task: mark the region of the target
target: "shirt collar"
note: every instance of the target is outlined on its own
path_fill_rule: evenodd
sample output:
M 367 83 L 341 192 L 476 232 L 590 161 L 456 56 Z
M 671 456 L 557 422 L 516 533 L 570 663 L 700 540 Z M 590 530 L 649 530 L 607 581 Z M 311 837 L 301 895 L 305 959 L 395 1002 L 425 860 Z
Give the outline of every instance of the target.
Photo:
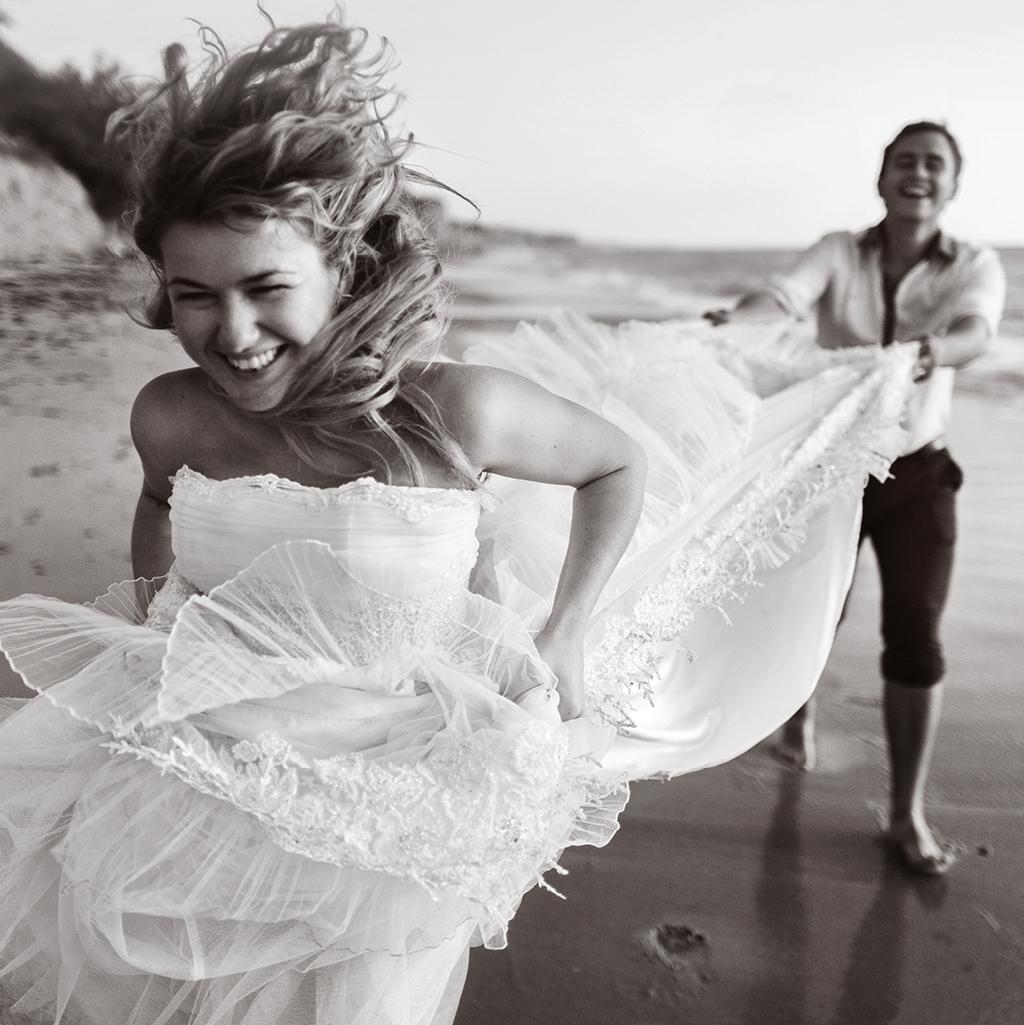
M 956 258 L 958 251 L 958 243 L 954 238 L 940 229 L 936 234 L 923 258 L 930 260 L 942 260 L 946 262 L 952 262 Z M 862 232 L 857 238 L 857 244 L 864 252 L 873 249 L 881 250 L 885 239 L 884 222 L 880 222 Z

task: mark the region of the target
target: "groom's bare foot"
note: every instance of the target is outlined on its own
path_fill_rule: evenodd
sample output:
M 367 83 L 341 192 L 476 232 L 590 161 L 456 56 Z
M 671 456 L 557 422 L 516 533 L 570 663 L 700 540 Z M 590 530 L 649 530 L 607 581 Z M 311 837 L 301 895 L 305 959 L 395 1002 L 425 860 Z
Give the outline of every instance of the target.
M 936 876 L 945 875 L 957 860 L 953 851 L 939 842 L 923 819 L 917 820 L 911 819 L 892 821 L 889 828 L 884 835 L 885 840 L 899 857 L 904 867 L 913 874 L 927 876 Z
M 800 771 L 812 771 L 815 767 L 817 758 L 815 732 L 815 719 L 813 705 L 809 702 L 784 724 L 773 749 L 774 757 L 788 767 Z

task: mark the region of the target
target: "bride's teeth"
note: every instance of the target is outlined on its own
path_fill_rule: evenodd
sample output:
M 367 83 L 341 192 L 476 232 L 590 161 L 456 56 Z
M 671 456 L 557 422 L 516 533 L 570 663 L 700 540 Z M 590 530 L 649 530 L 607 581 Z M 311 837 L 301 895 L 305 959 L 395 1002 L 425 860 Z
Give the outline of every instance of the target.
M 275 348 L 247 358 L 241 359 L 225 357 L 231 366 L 238 370 L 256 370 L 261 369 L 273 361 L 279 353 L 280 348 Z

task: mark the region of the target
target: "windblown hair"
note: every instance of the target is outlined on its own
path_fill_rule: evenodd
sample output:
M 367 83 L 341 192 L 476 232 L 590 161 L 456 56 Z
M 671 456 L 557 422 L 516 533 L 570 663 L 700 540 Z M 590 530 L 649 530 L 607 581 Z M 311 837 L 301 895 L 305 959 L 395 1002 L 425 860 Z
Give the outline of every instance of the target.
M 175 43 L 164 52 L 165 80 L 112 118 L 107 132 L 127 153 L 134 170 L 133 238 L 156 270 L 159 285 L 144 321 L 153 328 L 173 329 L 170 303 L 162 273 L 160 242 L 173 222 L 220 222 L 241 227 L 252 219 L 281 219 L 303 227 L 341 277 L 334 313 L 322 330 L 330 338 L 319 359 L 275 408 L 254 415 L 275 419 L 293 451 L 310 465 L 331 471 L 325 452 L 350 450 L 389 482 L 396 459 L 415 485 L 425 481 L 417 450 L 439 461 L 463 487 L 478 485 L 465 453 L 444 426 L 438 408 L 417 381 L 412 363 L 435 355 L 447 323 L 448 298 L 435 243 L 418 216 L 409 186 L 446 186 L 402 164 L 413 137 L 391 134 L 388 124 L 399 98 L 381 83 L 391 67 L 388 43 L 369 53 L 366 30 L 344 26 L 339 18 L 325 23 L 271 31 L 259 45 L 231 57 L 212 30 L 200 30 L 207 59 L 195 75 L 186 68 L 184 48 Z

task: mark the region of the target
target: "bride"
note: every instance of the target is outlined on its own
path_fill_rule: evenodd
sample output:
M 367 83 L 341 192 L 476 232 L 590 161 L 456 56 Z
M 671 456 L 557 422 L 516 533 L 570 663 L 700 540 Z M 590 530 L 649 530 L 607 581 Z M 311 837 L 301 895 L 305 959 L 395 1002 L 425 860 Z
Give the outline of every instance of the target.
M 899 451 L 899 412 L 910 383 L 909 352 L 820 354 L 799 345 L 715 339 L 699 325 L 630 325 L 614 331 L 571 317 L 473 351 L 465 365 L 437 358 L 448 300 L 435 250 L 417 217 L 411 191 L 431 182 L 402 163 L 410 143 L 387 128 L 381 58 L 366 54 L 365 33 L 337 22 L 273 32 L 256 48 L 229 59 L 216 44 L 198 78 L 187 73 L 180 46 L 166 51 L 166 82 L 116 117 L 111 131 L 136 161 L 135 240 L 158 276 L 150 325 L 172 331 L 195 366 L 146 385 L 132 409 L 132 432 L 145 475 L 132 538 L 135 581 L 115 586 L 87 607 L 30 595 L 0 605 L 0 644 L 38 698 L 0 703 L 0 990 L 5 1008 L 29 1021 L 101 1025 L 416 1025 L 452 1021 L 470 943 L 501 947 L 519 901 L 570 845 L 607 843 L 634 778 L 685 772 L 735 756 L 785 720 L 808 696 L 826 655 L 852 567 L 860 483 Z

